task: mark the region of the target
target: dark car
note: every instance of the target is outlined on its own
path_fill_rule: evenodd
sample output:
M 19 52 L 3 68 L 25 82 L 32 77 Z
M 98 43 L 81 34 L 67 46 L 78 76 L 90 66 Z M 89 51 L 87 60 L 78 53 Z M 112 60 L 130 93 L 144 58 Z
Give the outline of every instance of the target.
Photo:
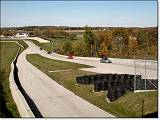
M 113 62 L 106 57 L 102 57 L 100 60 L 101 63 L 111 63 Z
M 48 51 L 47 54 L 51 54 L 52 53 Z

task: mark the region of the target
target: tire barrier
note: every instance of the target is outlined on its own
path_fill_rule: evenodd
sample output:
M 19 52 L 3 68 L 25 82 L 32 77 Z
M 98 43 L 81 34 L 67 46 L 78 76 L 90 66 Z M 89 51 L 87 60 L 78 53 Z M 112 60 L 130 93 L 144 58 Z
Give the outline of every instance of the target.
M 20 92 L 21 92 L 25 99 L 31 110 L 36 118 L 43 118 L 42 114 L 40 112 L 34 102 L 29 96 L 24 89 L 21 84 L 18 76 L 18 67 L 16 66 L 17 60 L 20 52 L 20 48 L 19 50 L 14 62 L 13 61 L 14 68 L 13 72 L 14 76 L 14 79 L 17 86 Z
M 101 91 L 101 79 L 100 81 L 101 75 L 95 75 L 94 84 L 94 92 L 98 92 Z
M 90 80 L 90 84 L 94 84 L 95 75 L 90 75 L 89 78 Z
M 94 78 L 95 76 L 90 75 L 92 76 L 85 76 L 87 75 L 84 76 L 76 77 L 76 81 L 78 85 L 79 84 L 89 85 L 94 83 Z
M 141 75 L 135 75 L 137 76 L 132 75 L 128 74 L 95 74 L 97 75 L 80 76 L 76 77 L 77 84 L 90 85 L 94 85 L 94 92 L 106 91 L 107 89 L 108 93 L 107 96 L 110 101 L 111 102 L 117 99 L 122 96 L 128 91 L 134 91 L 134 80 L 136 76 L 136 81 L 135 87 L 136 86 L 135 90 L 144 90 L 145 88 L 145 81 L 146 80 L 142 79 Z M 155 90 L 155 86 L 157 86 L 158 86 L 158 80 L 153 80 L 147 79 L 146 82 L 146 89 L 149 90 Z M 154 87 L 153 84 L 155 85 Z
M 89 76 L 84 76 L 84 84 L 89 85 L 90 83 Z
M 114 86 L 112 86 L 109 82 L 108 87 L 108 92 L 107 96 L 110 102 L 112 102 L 116 100 L 116 94 L 115 96 L 116 90 Z

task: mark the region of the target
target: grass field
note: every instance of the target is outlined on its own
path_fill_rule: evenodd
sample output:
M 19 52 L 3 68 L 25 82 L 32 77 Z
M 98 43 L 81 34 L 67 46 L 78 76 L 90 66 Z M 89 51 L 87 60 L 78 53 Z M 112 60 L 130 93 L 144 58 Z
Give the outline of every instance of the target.
M 25 42 L 21 40 L 17 40 L 17 42 L 21 44 L 24 48 L 21 49 L 21 52 L 29 46 L 25 43 Z
M 20 117 L 20 116 L 17 109 L 16 104 L 15 104 L 13 99 L 11 93 L 9 85 L 9 81 L 10 67 L 11 62 L 12 62 L 16 55 L 19 47 L 20 46 L 15 43 L 11 42 L 5 43 L 7 42 L 3 43 L 5 42 L 0 42 L 0 48 L 1 46 L 0 53 L 0 62 L 1 60 L 0 64 L 1 68 L 0 66 L 0 85 L 1 89 L 0 96 L 0 102 L 1 106 L 0 117 Z M 22 47 L 21 52 L 28 46 L 22 41 L 19 41 L 19 43 L 23 45 L 25 48 L 23 49 Z
M 63 50 L 63 47 L 67 39 L 61 38 L 52 38 L 48 39 L 48 40 L 53 42 L 54 44 L 53 43 L 53 48 L 52 47 L 52 43 L 49 42 L 50 43 L 39 43 L 38 41 L 32 40 L 30 40 L 34 42 L 33 43 L 45 50 L 51 52 L 52 50 L 53 49 L 53 51 L 58 53 L 61 54 L 65 54 Z M 72 40 L 72 44 L 73 46 L 78 43 L 76 43 L 76 42 L 80 43 L 78 42 L 82 40 L 82 38 L 77 38 L 77 40 Z
M 44 43 L 39 43 L 38 41 L 34 40 L 29 40 L 31 41 L 38 46 L 47 51 L 51 51 L 52 50 L 52 46 L 50 42 Z
M 57 82 L 62 85 L 66 88 L 73 92 L 77 95 L 98 107 L 116 116 L 117 117 L 141 117 L 142 110 L 141 108 L 142 104 L 142 100 L 144 100 L 144 115 L 147 114 L 157 111 L 157 93 L 155 90 L 154 92 L 138 93 L 129 92 L 124 95 L 114 102 L 110 103 L 106 102 L 106 97 L 107 93 L 106 92 L 94 93 L 93 90 L 93 86 L 91 85 L 75 85 L 76 83 L 76 76 L 85 75 L 96 74 L 94 73 L 79 70 L 79 68 L 91 67 L 89 66 L 74 63 L 66 62 L 55 60 L 49 59 L 36 54 L 31 54 L 33 55 L 27 55 L 27 60 L 30 62 L 39 69 L 45 73 Z M 71 71 L 50 72 L 49 71 L 59 70 L 63 70 L 66 69 L 71 69 Z
M 55 49 L 59 49 L 63 47 L 63 42 L 64 44 L 65 40 L 64 38 L 60 39 L 59 37 L 59 39 L 51 38 L 48 40 L 51 41 L 54 43 L 53 47 L 54 51 Z M 35 40 L 30 40 L 34 42 L 33 43 L 45 50 L 48 51 L 52 51 L 52 44 L 50 42 L 46 43 L 39 43 L 39 42 Z

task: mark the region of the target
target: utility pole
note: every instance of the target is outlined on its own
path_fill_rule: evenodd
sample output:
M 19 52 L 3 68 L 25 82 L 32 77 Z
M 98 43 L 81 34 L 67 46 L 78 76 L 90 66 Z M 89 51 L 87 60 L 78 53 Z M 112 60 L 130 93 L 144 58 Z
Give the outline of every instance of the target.
M 146 58 L 144 59 L 145 61 L 145 91 L 146 89 L 146 77 L 147 79 L 146 74 Z
M 52 41 L 52 52 L 53 54 L 54 43 Z
M 144 109 L 143 111 L 144 107 L 144 100 L 142 100 L 142 111 L 141 115 L 143 118 L 144 113 Z
M 134 93 L 136 90 L 136 66 L 135 55 L 134 56 L 134 68 L 135 72 L 134 79 Z

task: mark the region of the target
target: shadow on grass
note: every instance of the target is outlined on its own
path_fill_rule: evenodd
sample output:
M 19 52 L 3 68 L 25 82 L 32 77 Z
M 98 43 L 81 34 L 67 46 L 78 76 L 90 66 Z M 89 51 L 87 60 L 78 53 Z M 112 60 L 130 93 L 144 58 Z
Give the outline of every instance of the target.
M 143 116 L 143 118 L 158 118 L 158 110 L 157 112 L 151 113 Z
M 0 117 L 3 118 L 8 118 L 6 117 L 11 118 L 13 118 L 14 117 L 12 113 L 7 107 L 7 102 L 5 98 L 4 88 L 2 84 L 2 80 L 6 78 L 4 76 L 5 72 L 3 71 L 1 71 L 0 76 Z

